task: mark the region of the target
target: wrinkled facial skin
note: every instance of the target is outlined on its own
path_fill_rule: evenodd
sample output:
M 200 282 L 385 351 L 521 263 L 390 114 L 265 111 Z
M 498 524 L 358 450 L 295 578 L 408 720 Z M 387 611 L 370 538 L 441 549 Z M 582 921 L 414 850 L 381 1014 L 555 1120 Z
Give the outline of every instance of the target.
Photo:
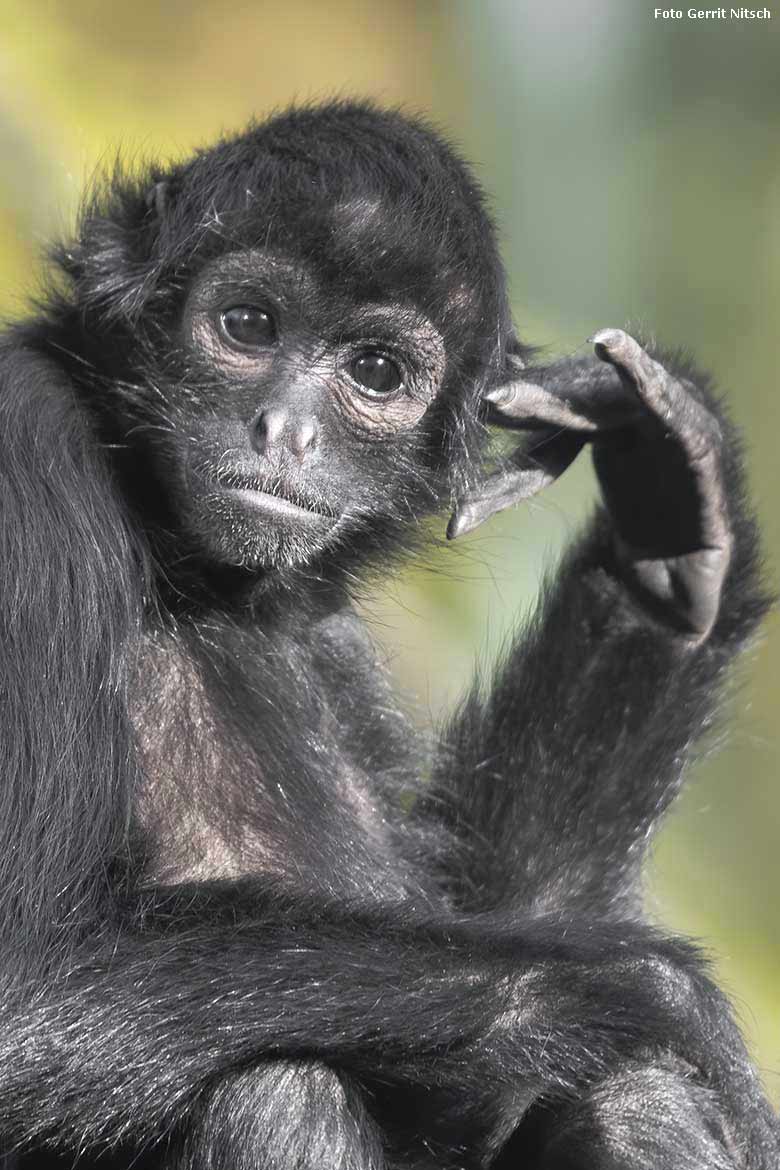
M 182 313 L 180 346 L 187 365 L 186 389 L 169 408 L 172 437 L 166 456 L 173 465 L 174 507 L 191 539 L 217 563 L 261 569 L 302 565 L 384 519 L 408 520 L 435 504 L 436 477 L 426 463 L 426 417 L 441 389 L 446 369 L 445 343 L 439 328 L 413 303 L 389 298 L 359 299 L 340 282 L 330 282 L 302 259 L 277 250 L 247 249 L 221 255 L 204 266 L 191 285 Z

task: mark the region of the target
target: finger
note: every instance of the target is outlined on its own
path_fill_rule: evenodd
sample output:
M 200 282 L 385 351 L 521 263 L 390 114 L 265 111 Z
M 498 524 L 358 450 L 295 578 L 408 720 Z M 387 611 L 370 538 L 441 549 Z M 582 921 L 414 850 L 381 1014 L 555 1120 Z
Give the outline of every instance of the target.
M 455 539 L 473 530 L 496 513 L 532 497 L 556 480 L 575 459 L 585 442 L 584 436 L 569 431 L 561 433 L 550 432 L 538 438 L 531 447 L 515 452 L 505 466 L 488 477 L 475 492 L 467 494 L 458 501 L 447 528 L 447 539 Z
M 597 424 L 579 411 L 564 397 L 536 383 L 521 378 L 489 390 L 483 397 L 489 404 L 488 422 L 499 426 L 536 428 L 541 427 L 555 427 L 571 429 L 585 433 L 594 433 L 598 428 Z
M 591 353 L 574 357 L 568 356 L 546 365 L 520 371 L 515 368 L 515 375 L 484 396 L 490 404 L 488 422 L 501 426 L 519 429 L 535 429 L 541 426 L 567 427 L 588 434 L 619 428 L 635 422 L 642 412 L 643 406 L 634 388 L 627 387 L 620 371 Z
M 597 356 L 615 368 L 632 387 L 646 406 L 661 419 L 672 413 L 667 387 L 672 380 L 667 371 L 646 352 L 632 336 L 620 329 L 609 328 L 598 331 L 591 339 Z
M 683 446 L 692 458 L 700 458 L 718 442 L 719 428 L 714 416 L 693 397 L 685 386 L 647 353 L 632 336 L 620 329 L 602 329 L 591 338 L 597 357 L 613 366 L 635 391 L 645 407 Z

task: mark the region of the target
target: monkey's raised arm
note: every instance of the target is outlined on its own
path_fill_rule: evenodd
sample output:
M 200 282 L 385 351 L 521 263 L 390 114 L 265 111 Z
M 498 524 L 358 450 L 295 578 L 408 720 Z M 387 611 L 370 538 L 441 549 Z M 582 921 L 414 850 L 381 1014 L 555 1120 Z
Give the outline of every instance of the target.
M 738 442 L 705 382 L 682 366 L 673 376 L 625 334 L 612 329 L 596 336 L 599 357 L 559 362 L 541 371 L 521 371 L 520 380 L 493 396 L 497 419 L 545 428 L 531 452 L 462 507 L 453 524 L 462 530 L 555 477 L 586 441 L 591 441 L 606 505 L 547 586 L 539 614 L 502 665 L 488 699 L 473 694 L 449 730 L 432 799 L 472 850 L 472 871 L 457 893 L 465 905 L 561 904 L 622 912 L 638 898 L 636 882 L 648 834 L 677 791 L 691 741 L 711 723 L 725 667 L 755 628 L 768 605 L 759 580 L 756 529 L 744 506 Z

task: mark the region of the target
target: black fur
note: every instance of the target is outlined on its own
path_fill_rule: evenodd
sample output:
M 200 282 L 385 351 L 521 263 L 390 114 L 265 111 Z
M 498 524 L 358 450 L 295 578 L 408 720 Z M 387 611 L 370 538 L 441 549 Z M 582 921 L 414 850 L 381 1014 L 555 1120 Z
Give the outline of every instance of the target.
M 735 547 L 716 626 L 695 645 L 638 598 L 614 553 L 609 516 L 602 511 L 550 582 L 536 621 L 508 655 L 489 694 L 474 693 L 447 728 L 428 784 L 425 752 L 398 708 L 349 598 L 360 579 L 414 542 L 420 518 L 478 482 L 484 436 L 480 397 L 504 379 L 508 355 L 528 354 L 513 335 L 493 230 L 476 182 L 454 152 L 423 123 L 356 103 L 290 111 L 173 167 L 130 178 L 118 170 L 86 206 L 77 241 L 57 252 L 61 275 L 33 318 L 7 331 L 0 354 L 0 702 L 0 931 L 0 1135 L 12 1170 L 68 1166 L 194 1170 L 405 1170 L 439 1167 L 776 1170 L 778 1131 L 725 1002 L 689 945 L 664 939 L 643 922 L 639 882 L 648 836 L 678 788 L 692 740 L 711 724 L 724 671 L 765 613 L 753 525 L 743 501 L 738 444 L 704 382 L 677 361 L 725 427 L 724 472 Z M 290 500 L 326 510 L 345 500 L 341 521 L 323 537 L 282 527 L 276 541 L 228 509 L 220 527 L 209 495 L 193 505 L 185 466 L 212 476 L 222 443 L 240 442 L 267 383 L 223 373 L 184 334 L 197 282 L 226 256 L 272 255 L 276 293 L 304 341 L 285 367 L 286 382 L 305 387 L 313 332 L 337 348 L 367 305 L 391 305 L 401 333 L 423 313 L 447 354 L 436 392 L 419 419 L 389 436 L 323 430 L 329 453 L 275 469 Z

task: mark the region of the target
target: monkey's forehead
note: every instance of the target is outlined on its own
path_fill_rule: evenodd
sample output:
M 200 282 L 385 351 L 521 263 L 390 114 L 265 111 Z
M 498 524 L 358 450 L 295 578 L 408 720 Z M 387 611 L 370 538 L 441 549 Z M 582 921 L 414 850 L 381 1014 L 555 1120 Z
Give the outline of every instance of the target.
M 240 269 L 249 280 L 254 266 L 266 276 L 273 271 L 276 257 L 278 274 L 291 288 L 298 265 L 300 294 L 315 288 L 337 299 L 417 304 L 431 319 L 446 325 L 450 320 L 463 329 L 489 312 L 490 293 L 497 294 L 478 265 L 476 269 L 444 225 L 437 230 L 422 207 L 405 205 L 379 193 L 349 195 L 340 199 L 304 198 L 279 204 L 264 191 L 255 195 L 247 190 L 244 207 L 212 209 L 201 257 L 210 263 L 221 255 L 246 258 L 244 262 L 226 268 Z
M 338 103 L 290 111 L 205 151 L 168 176 L 178 213 L 163 231 L 161 259 L 176 268 L 225 252 L 248 248 L 295 256 L 316 270 L 322 283 L 358 300 L 414 301 L 434 322 L 472 331 L 477 320 L 494 338 L 506 314 L 505 283 L 492 225 L 479 188 L 467 166 L 436 132 L 419 120 L 359 103 Z
M 427 230 L 435 236 L 447 231 L 467 246 L 491 244 L 494 232 L 479 185 L 468 166 L 442 137 L 421 119 L 392 110 L 379 109 L 368 102 L 336 101 L 287 111 L 201 152 L 172 175 L 174 186 L 196 200 L 203 198 L 218 210 L 228 211 L 246 200 L 285 218 L 297 210 L 316 215 L 321 208 L 340 206 L 354 222 L 383 218 L 386 211 L 402 218 L 424 218 Z

